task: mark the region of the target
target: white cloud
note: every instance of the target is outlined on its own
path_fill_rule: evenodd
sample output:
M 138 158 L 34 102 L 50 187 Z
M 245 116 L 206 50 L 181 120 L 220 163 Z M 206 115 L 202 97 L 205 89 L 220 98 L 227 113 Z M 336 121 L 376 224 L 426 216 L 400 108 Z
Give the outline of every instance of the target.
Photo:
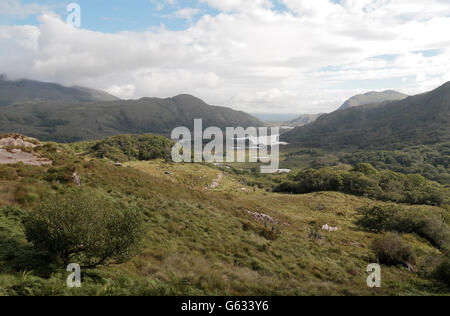
M 270 8 L 273 6 L 271 1 L 267 0 L 200 0 L 200 2 L 206 3 L 210 6 L 214 8 L 218 9 L 222 11 L 241 11 L 252 10 L 260 8 Z
M 25 18 L 29 16 L 41 13 L 48 10 L 49 6 L 40 5 L 36 3 L 22 4 L 20 0 L 1 0 L 0 5 L 0 15 L 7 16 L 16 16 L 21 18 Z
M 344 0 L 341 5 L 325 0 L 281 0 L 288 9 L 287 13 L 275 11 L 267 0 L 201 0 L 222 11 L 218 16 L 204 15 L 187 29 L 175 32 L 164 28 L 143 32 L 125 32 L 110 34 L 68 27 L 60 18 L 50 14 L 42 15 L 40 26 L 0 26 L 0 70 L 12 76 L 88 86 L 105 90 L 124 98 L 151 96 L 167 97 L 182 93 L 193 94 L 212 104 L 223 105 L 250 112 L 315 113 L 336 109 L 346 98 L 369 89 L 401 88 L 405 93 L 419 93 L 435 87 L 450 79 L 450 41 L 445 33 L 450 27 L 450 5 L 444 0 Z M 438 50 L 440 54 L 428 56 L 419 51 Z M 187 18 L 191 15 L 186 11 L 178 14 Z M 382 58 L 391 54 L 393 58 Z
M 175 11 L 173 14 L 174 17 L 189 20 L 187 21 L 192 21 L 199 13 L 200 15 L 200 9 L 194 8 L 185 8 Z

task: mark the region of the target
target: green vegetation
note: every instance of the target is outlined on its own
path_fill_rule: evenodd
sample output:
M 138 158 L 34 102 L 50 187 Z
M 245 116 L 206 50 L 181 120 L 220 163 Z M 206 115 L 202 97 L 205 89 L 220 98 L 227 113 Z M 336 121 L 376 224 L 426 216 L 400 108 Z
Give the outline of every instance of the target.
M 117 100 L 119 99 L 103 91 L 79 87 L 65 87 L 57 84 L 28 80 L 23 80 L 13 81 L 7 80 L 4 76 L 0 76 L 0 106 L 5 106 L 21 102 L 44 101 L 50 101 L 71 102 L 75 103 L 82 102 L 109 101 Z
M 432 182 L 419 175 L 406 175 L 390 171 L 377 171 L 374 167 L 369 164 L 358 164 L 353 168 L 346 166 L 321 168 L 317 170 L 313 169 L 307 169 L 298 171 L 289 176 L 289 180 L 280 184 L 276 189 L 277 192 L 298 193 L 296 194 L 324 191 L 336 191 L 368 197 L 375 199 L 400 203 L 435 205 L 449 205 L 449 190 L 435 182 Z
M 372 247 L 380 263 L 391 265 L 397 265 L 405 263 L 411 260 L 412 255 L 410 247 L 406 244 L 402 237 L 396 234 L 392 233 L 387 233 L 373 242 Z
M 120 135 L 107 138 L 103 140 L 72 144 L 71 147 L 77 151 L 83 151 L 88 154 L 98 158 L 107 158 L 113 161 L 122 162 L 137 160 L 145 160 L 160 159 L 169 160 L 171 156 L 171 149 L 174 143 L 166 138 L 149 134 L 145 134 L 141 135 Z
M 42 199 L 36 211 L 29 214 L 24 221 L 25 234 L 28 241 L 34 244 L 37 249 L 48 254 L 53 260 L 62 260 L 66 265 L 71 262 L 77 262 L 89 267 L 94 267 L 110 262 L 121 263 L 130 258 L 133 251 L 140 241 L 142 221 L 140 213 L 136 210 L 130 209 L 123 210 L 112 203 L 80 190 L 67 191 L 64 195 L 50 195 Z
M 450 82 L 428 93 L 413 96 L 403 100 L 379 104 L 354 107 L 321 116 L 312 124 L 297 128 L 282 135 L 281 139 L 290 143 L 295 143 L 304 147 L 319 148 L 332 148 L 336 150 L 348 149 L 353 150 L 382 149 L 380 150 L 399 149 L 419 145 L 433 145 L 450 141 L 450 117 L 448 113 L 448 101 L 450 97 Z
M 419 146 L 407 148 L 401 150 L 389 151 L 382 150 L 378 151 L 370 151 L 346 153 L 339 157 L 340 162 L 346 163 L 354 165 L 362 162 L 369 163 L 379 170 L 390 170 L 406 174 L 422 174 L 425 178 L 433 180 L 450 186 L 450 142 L 437 145 L 431 146 Z
M 434 276 L 436 279 L 441 281 L 448 286 L 450 286 L 450 260 L 448 259 L 447 259 L 438 266 L 434 272 Z
M 365 197 L 330 191 L 293 195 L 270 192 L 271 188 L 291 179 L 290 175 L 261 175 L 251 170 L 220 168 L 205 164 L 176 164 L 160 159 L 138 161 L 139 156 L 129 155 L 122 143 L 110 140 L 105 143 L 112 147 L 106 152 L 124 153 L 126 162 L 119 166 L 90 150 L 94 142 L 68 145 L 48 144 L 37 149 L 41 155 L 54 161 L 52 166 L 26 166 L 22 164 L 0 166 L 13 176 L 0 178 L 0 295 L 320 295 L 449 295 L 449 288 L 445 284 L 445 262 L 448 258 L 443 239 L 448 231 L 448 210 L 435 206 L 401 206 L 397 217 L 411 228 L 401 232 L 398 224 L 390 226 L 382 221 L 381 230 L 401 233 L 404 244 L 409 247 L 416 274 L 401 265 L 383 265 L 383 288 L 371 289 L 366 286 L 366 267 L 380 258 L 372 245 L 380 236 L 379 230 L 358 223 L 363 216 L 362 209 L 378 206 L 388 210 L 397 205 Z M 101 252 L 110 256 L 102 265 L 82 269 L 82 288 L 68 289 L 65 284 L 67 255 L 82 244 L 84 249 L 70 259 L 90 267 L 101 261 Z M 360 175 L 370 179 L 384 173 L 364 164 L 356 167 L 343 166 L 332 172 Z M 108 252 L 118 239 L 107 240 L 113 228 L 121 234 L 130 231 L 137 233 L 126 233 L 124 252 Z M 250 215 L 248 211 L 267 215 L 277 221 L 273 229 Z M 128 215 L 137 224 L 142 217 L 142 237 L 139 248 L 135 248 L 139 235 L 138 225 L 123 226 Z M 81 187 L 77 187 L 72 178 L 74 171 L 81 177 Z M 339 228 L 332 233 L 321 229 L 326 224 Z M 437 185 L 421 178 L 425 187 Z M 72 221 L 82 228 L 83 233 L 71 226 Z M 211 188 L 212 182 L 218 182 L 218 187 Z M 368 223 L 373 216 L 368 212 Z
M 431 211 L 427 209 L 415 208 L 394 205 L 374 206 L 365 207 L 359 210 L 361 216 L 356 223 L 366 230 L 372 230 L 378 232 L 386 231 L 404 233 L 414 233 L 426 239 L 434 245 L 442 249 L 446 252 L 450 254 L 450 230 L 448 223 L 450 219 L 448 212 L 441 212 Z
M 402 100 L 408 97 L 407 95 L 391 90 L 380 92 L 369 92 L 364 94 L 356 95 L 351 98 L 344 103 L 340 108 L 340 111 L 351 107 L 355 107 L 363 105 L 373 104 L 385 102 L 392 101 Z
M 105 137 L 123 134 L 135 134 L 152 133 L 168 136 L 175 127 L 184 126 L 193 130 L 194 119 L 202 118 L 205 126 L 214 126 L 224 129 L 230 126 L 254 127 L 265 126 L 262 122 L 246 113 L 228 108 L 209 105 L 197 98 L 189 95 L 181 95 L 171 98 L 162 99 L 156 98 L 144 98 L 137 100 L 120 100 L 104 92 L 83 88 L 68 88 L 53 84 L 25 80 L 16 82 L 0 80 L 0 133 L 8 133 L 12 131 L 37 138 L 43 141 L 54 141 L 64 143 L 99 139 Z

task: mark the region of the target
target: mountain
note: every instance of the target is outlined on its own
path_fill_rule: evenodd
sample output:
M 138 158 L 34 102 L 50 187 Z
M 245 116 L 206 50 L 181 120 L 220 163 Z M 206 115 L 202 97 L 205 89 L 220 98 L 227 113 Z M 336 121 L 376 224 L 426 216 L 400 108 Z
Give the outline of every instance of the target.
M 337 111 L 322 116 L 315 122 L 306 126 L 296 128 L 282 136 L 282 140 L 303 145 L 307 147 L 316 147 L 339 148 L 347 147 L 372 148 L 384 148 L 423 144 L 432 144 L 450 141 L 450 82 L 430 92 L 406 98 L 402 100 L 355 107 Z
M 281 123 L 281 122 L 285 123 L 294 119 L 298 117 L 298 114 L 294 114 L 266 113 L 265 114 L 259 113 L 249 113 L 253 116 L 264 122 L 269 123 Z
M 287 123 L 291 126 L 303 126 L 311 123 L 317 120 L 320 116 L 324 114 L 325 113 L 321 113 L 317 114 L 304 114 L 293 120 Z
M 345 109 L 358 106 L 372 104 L 379 103 L 387 101 L 395 101 L 404 99 L 408 97 L 408 96 L 399 92 L 391 90 L 387 90 L 382 92 L 374 92 L 374 91 L 354 96 L 345 102 L 339 109 Z
M 246 113 L 223 107 L 209 105 L 197 98 L 189 95 L 181 95 L 171 98 L 144 98 L 137 100 L 98 102 L 71 102 L 55 101 L 18 103 L 6 106 L 0 107 L 0 133 L 18 133 L 45 140 L 65 142 L 94 139 L 125 133 L 135 134 L 152 133 L 168 136 L 175 127 L 184 126 L 192 129 L 194 119 L 203 119 L 204 128 L 214 126 L 221 128 L 230 127 L 265 126 L 262 122 Z
M 115 101 L 120 99 L 103 91 L 96 90 L 82 87 L 65 87 L 58 84 L 27 80 L 22 80 L 14 81 L 8 80 L 6 76 L 2 75 L 0 78 L 0 106 L 6 106 L 14 103 L 31 102 L 53 101 L 68 102 L 94 102 Z

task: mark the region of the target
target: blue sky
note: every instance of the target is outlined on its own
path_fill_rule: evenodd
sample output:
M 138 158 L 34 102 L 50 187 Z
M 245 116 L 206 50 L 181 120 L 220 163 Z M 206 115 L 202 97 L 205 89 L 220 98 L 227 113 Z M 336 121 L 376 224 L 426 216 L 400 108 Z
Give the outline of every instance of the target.
M 90 30 L 111 33 L 122 31 L 142 31 L 154 27 L 165 25 L 168 29 L 175 30 L 185 29 L 196 20 L 188 21 L 184 19 L 172 17 L 171 14 L 178 10 L 186 7 L 199 9 L 201 14 L 196 15 L 197 18 L 204 14 L 209 14 L 213 15 L 218 14 L 218 11 L 206 5 L 195 0 L 183 0 L 182 4 L 178 3 L 170 4 L 163 1 L 139 0 L 126 1 L 122 0 L 81 0 L 73 1 L 37 0 L 22 0 L 23 5 L 35 3 L 45 6 L 49 6 L 62 17 L 67 16 L 66 8 L 69 3 L 75 2 L 79 4 L 82 9 L 82 27 Z M 26 24 L 37 25 L 38 22 L 35 16 L 30 16 L 26 18 L 11 17 L 5 20 L 11 25 L 17 25 Z
M 130 1 L 124 0 L 69 0 L 65 1 L 49 0 L 21 0 L 22 4 L 37 4 L 50 7 L 53 11 L 57 13 L 62 17 L 67 16 L 66 8 L 69 3 L 78 3 L 82 9 L 82 27 L 90 30 L 111 33 L 123 31 L 142 31 L 154 27 L 159 27 L 163 25 L 170 30 L 182 30 L 187 28 L 204 15 L 216 16 L 221 11 L 212 7 L 204 2 L 196 0 L 177 0 L 173 1 L 161 0 L 134 0 Z M 26 18 L 12 17 L 5 18 L 0 16 L 3 19 L 10 25 L 21 25 L 26 24 L 37 25 L 38 21 L 36 16 L 33 15 Z M 198 10 L 198 14 L 195 15 L 191 21 L 183 18 L 177 18 L 173 13 L 184 8 L 192 8 Z M 281 2 L 277 0 L 272 0 L 272 7 L 274 11 L 282 12 L 287 10 L 286 6 Z M 339 0 L 333 0 L 333 2 L 339 2 Z
M 0 0 L 0 70 L 12 78 L 26 78 L 56 82 L 66 85 L 82 85 L 104 90 L 123 98 L 137 98 L 145 96 L 168 97 L 183 93 L 193 94 L 212 104 L 223 105 L 254 113 L 319 113 L 333 110 L 352 95 L 373 90 L 395 89 L 408 94 L 422 93 L 450 80 L 450 41 L 443 31 L 450 28 L 450 2 L 441 0 L 169 0 L 80 0 L 76 1 L 38 0 Z M 81 29 L 70 28 L 65 22 L 67 16 L 66 5 L 74 1 L 81 6 Z

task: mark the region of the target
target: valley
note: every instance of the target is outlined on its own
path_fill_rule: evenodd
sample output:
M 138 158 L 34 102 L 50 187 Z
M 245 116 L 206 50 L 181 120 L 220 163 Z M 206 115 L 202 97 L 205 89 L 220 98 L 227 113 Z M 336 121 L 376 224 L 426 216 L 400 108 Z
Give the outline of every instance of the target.
M 27 136 L 8 133 L 1 135 L 0 190 L 0 295 L 283 295 L 448 295 L 448 259 L 450 239 L 450 210 L 448 121 L 449 84 L 431 92 L 399 101 L 353 107 L 322 115 L 317 120 L 286 131 L 281 137 L 279 173 L 260 174 L 260 162 L 252 162 L 256 152 L 237 146 L 246 161 L 217 163 L 173 163 L 171 152 L 174 142 L 166 138 L 173 126 L 181 125 L 195 132 L 194 119 L 199 116 L 206 117 L 203 125 L 216 124 L 220 128 L 231 126 L 264 126 L 259 120 L 230 109 L 210 106 L 198 99 L 185 95 L 167 99 L 144 98 L 140 100 L 76 103 L 54 101 L 17 103 L 0 108 L 3 131 L 28 132 Z M 84 262 L 82 288 L 66 288 L 65 283 L 65 264 L 69 259 Z M 66 228 L 68 236 L 76 236 L 81 240 L 69 249 L 55 250 L 53 233 Z M 366 267 L 375 262 L 381 264 L 384 287 L 368 288 Z M 72 230 L 71 216 L 75 216 L 84 234 Z M 112 236 L 108 231 L 109 225 L 117 225 Z M 120 223 L 121 217 L 130 219 L 126 226 Z M 265 155 L 256 145 L 257 156 Z M 112 251 L 115 242 L 121 251 Z M 365 132 L 376 127 L 376 134 Z M 59 226 L 51 226 L 57 217 Z M 101 238 L 90 246 L 92 238 Z M 98 257 L 101 251 L 106 251 L 105 257 Z M 246 142 L 251 135 L 241 135 Z

